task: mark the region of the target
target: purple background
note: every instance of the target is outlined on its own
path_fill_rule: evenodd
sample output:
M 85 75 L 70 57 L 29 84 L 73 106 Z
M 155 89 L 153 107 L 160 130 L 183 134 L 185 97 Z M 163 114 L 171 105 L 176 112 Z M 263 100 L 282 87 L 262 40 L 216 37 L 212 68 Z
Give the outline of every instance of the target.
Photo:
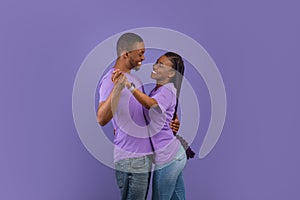
M 76 74 L 82 61 L 95 46 L 110 36 L 125 30 L 138 27 L 153 26 L 174 29 L 192 37 L 204 47 L 215 61 L 223 77 L 227 93 L 228 111 L 224 129 L 219 141 L 209 156 L 202 160 L 197 158 L 188 162 L 185 172 L 187 199 L 228 200 L 280 200 L 284 199 L 295 200 L 300 199 L 300 170 L 299 141 L 300 120 L 299 67 L 300 23 L 299 2 L 290 0 L 282 1 L 260 0 L 246 1 L 240 0 L 214 1 L 198 1 L 186 3 L 182 1 L 125 1 L 121 2 L 113 1 L 104 2 L 96 1 L 26 1 L 2 0 L 0 4 L 0 66 L 1 110 L 0 143 L 0 199 L 7 200 L 25 199 L 62 200 L 70 199 L 74 200 L 119 199 L 119 193 L 114 176 L 114 171 L 103 165 L 91 156 L 82 144 L 76 132 L 72 116 L 72 89 Z M 198 153 L 205 127 L 191 145 Z M 204 109 L 204 113 L 210 113 L 208 108 Z M 197 84 L 197 79 L 192 83 Z

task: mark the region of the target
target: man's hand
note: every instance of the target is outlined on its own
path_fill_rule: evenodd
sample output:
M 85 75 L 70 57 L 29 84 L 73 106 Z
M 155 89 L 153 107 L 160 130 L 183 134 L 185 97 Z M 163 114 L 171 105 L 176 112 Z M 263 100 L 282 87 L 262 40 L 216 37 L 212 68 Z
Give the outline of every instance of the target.
M 176 135 L 180 127 L 180 121 L 179 123 L 177 112 L 176 114 L 176 118 L 175 119 L 171 121 L 170 126 L 170 127 L 172 130 L 174 134 L 175 135 Z

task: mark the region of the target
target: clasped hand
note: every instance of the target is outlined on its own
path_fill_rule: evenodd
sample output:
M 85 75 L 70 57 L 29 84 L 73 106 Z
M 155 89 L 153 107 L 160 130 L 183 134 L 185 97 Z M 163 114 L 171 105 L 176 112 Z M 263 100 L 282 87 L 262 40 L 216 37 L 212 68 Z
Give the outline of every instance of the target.
M 116 86 L 121 89 L 123 89 L 125 86 L 130 87 L 130 84 L 127 79 L 123 72 L 118 69 L 116 69 L 113 73 L 111 79 L 112 81 L 115 85 Z
M 113 73 L 111 79 L 114 84 L 117 88 L 121 90 L 124 89 L 125 85 L 128 89 L 129 88 L 131 84 L 127 79 L 123 72 L 118 69 L 116 69 Z M 170 127 L 175 135 L 176 135 L 179 129 L 180 125 L 180 121 L 178 120 L 178 116 L 176 113 L 176 118 L 170 122 Z

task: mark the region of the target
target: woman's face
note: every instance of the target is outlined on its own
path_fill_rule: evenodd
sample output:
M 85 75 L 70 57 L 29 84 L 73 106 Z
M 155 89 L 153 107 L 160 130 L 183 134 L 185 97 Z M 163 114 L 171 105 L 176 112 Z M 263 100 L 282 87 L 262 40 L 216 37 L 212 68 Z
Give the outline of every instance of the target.
M 162 55 L 153 66 L 153 70 L 151 74 L 151 78 L 156 80 L 159 83 L 166 83 L 170 82 L 171 79 L 174 75 L 175 77 L 175 71 L 172 66 L 173 66 L 172 62 L 167 58 L 169 57 Z

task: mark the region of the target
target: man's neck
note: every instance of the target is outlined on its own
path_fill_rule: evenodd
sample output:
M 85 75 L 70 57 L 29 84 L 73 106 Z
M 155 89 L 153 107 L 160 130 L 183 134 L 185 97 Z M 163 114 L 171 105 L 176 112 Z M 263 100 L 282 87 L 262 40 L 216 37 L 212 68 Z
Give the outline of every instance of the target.
M 114 67 L 115 69 L 119 69 L 121 71 L 126 73 L 130 73 L 130 69 L 125 65 L 127 64 L 118 59 L 115 64 Z

